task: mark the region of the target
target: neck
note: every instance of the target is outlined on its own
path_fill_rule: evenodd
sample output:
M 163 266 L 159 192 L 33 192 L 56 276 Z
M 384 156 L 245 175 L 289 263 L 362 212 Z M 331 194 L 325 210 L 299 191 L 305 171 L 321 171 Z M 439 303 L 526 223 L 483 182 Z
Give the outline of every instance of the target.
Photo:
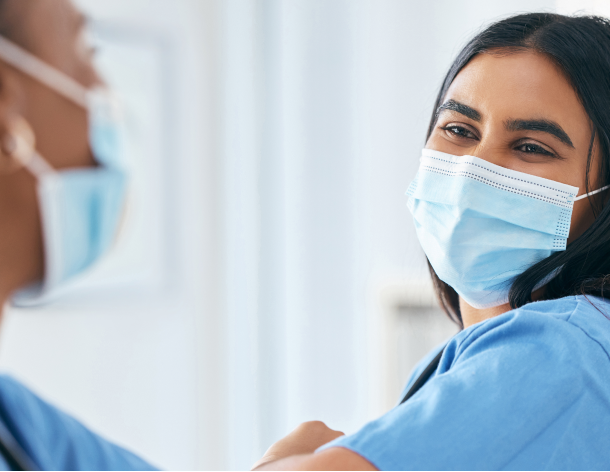
M 15 250 L 11 252 L 9 246 L 3 247 L 0 243 L 0 322 L 7 303 L 14 292 L 19 289 L 26 286 L 34 281 L 39 279 L 40 277 L 33 275 L 34 271 L 24 262 L 24 258 L 19 251 Z M 7 234 L 0 229 L 0 234 Z
M 6 285 L 5 287 L 0 281 L 0 321 L 2 321 L 5 308 L 10 296 L 12 291 L 7 289 Z
M 509 303 L 504 304 L 499 306 L 481 309 L 478 309 L 471 306 L 460 297 L 459 302 L 464 329 L 477 323 L 500 315 L 512 310 Z M 537 301 L 543 299 L 546 286 L 544 286 L 533 292 L 531 297 L 532 301 Z
M 477 323 L 505 313 L 511 310 L 510 304 L 507 303 L 499 306 L 481 309 L 474 308 L 466 302 L 460 297 L 460 311 L 464 327 L 467 328 Z
M 10 252 L 0 244 L 0 319 L 1 319 L 6 305 L 13 292 L 21 286 L 25 285 L 23 281 L 23 269 L 17 266 L 18 259 L 12 258 L 5 255 Z M 0 229 L 0 234 L 6 234 L 1 228 Z
M 0 281 L 0 320 L 2 320 L 5 307 L 10 297 L 14 290 L 14 286 L 13 281 L 3 276 L 7 271 L 3 270 L 4 265 L 0 263 Z

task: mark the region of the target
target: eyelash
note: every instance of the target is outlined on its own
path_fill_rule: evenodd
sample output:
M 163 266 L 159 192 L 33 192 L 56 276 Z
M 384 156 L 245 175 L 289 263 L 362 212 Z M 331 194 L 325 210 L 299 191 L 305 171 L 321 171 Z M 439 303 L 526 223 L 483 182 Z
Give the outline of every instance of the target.
M 472 139 L 477 137 L 470 131 L 468 129 L 461 126 L 452 125 L 452 126 L 441 127 L 440 129 L 452 134 L 454 136 L 461 139 Z M 536 154 L 548 156 L 554 156 L 554 154 L 550 152 L 538 145 L 531 143 L 523 143 L 516 147 L 517 150 L 522 147 L 534 148 L 536 150 L 524 151 L 519 151 L 527 154 Z M 465 136 L 467 133 L 474 137 Z
M 457 137 L 469 139 L 473 139 L 460 133 L 468 133 L 474 137 L 474 133 L 463 127 L 454 125 L 452 126 L 441 127 L 441 129 L 446 131 L 452 134 Z M 455 130 L 460 130 L 460 132 L 456 132 Z

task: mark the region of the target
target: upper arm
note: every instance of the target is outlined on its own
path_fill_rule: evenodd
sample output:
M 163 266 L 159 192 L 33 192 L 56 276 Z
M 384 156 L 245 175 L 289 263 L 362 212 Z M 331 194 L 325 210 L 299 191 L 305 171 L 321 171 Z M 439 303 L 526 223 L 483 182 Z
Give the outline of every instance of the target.
M 567 456 L 577 457 L 578 444 L 587 444 L 587 448 L 605 448 L 599 428 L 606 430 L 607 426 L 600 411 L 608 412 L 607 399 L 595 400 L 590 385 L 597 385 L 599 391 L 606 391 L 604 375 L 608 368 L 601 368 L 608 362 L 604 352 L 577 329 L 562 320 L 528 312 L 522 316 L 502 316 L 450 342 L 436 375 L 413 397 L 351 435 L 339 437 L 315 455 L 295 456 L 269 465 L 269 470 L 374 470 L 373 464 L 383 470 L 415 470 L 533 468 L 532 464 L 545 464 L 555 470 Z
M 541 319 L 533 315 L 527 320 L 508 318 L 487 324 L 486 329 L 449 346 L 437 374 L 412 398 L 364 427 L 357 433 L 334 440 L 328 447 L 344 446 L 355 452 L 382 470 L 427 469 L 501 469 L 518 456 L 536 460 L 546 460 L 552 456 L 553 441 L 545 439 L 545 431 L 563 431 L 557 421 L 574 422 L 586 396 L 583 366 L 587 360 L 591 343 L 565 322 Z
M 348 449 L 341 447 L 332 447 L 317 453 L 291 456 L 284 459 L 266 464 L 255 470 L 349 470 L 374 471 L 378 470 L 375 466 L 358 454 Z
M 41 469 L 64 470 L 151 470 L 156 469 L 130 452 L 98 436 L 75 419 L 44 401 L 24 386 L 9 377 L 3 376 L 0 379 L 0 408 L 6 415 L 6 420 L 11 426 L 11 431 L 25 451 Z

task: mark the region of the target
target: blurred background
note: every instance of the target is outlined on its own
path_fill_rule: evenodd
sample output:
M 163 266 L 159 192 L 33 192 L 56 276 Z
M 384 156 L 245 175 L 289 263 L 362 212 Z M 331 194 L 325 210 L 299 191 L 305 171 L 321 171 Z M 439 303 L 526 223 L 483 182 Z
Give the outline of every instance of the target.
M 302 422 L 317 419 L 349 434 L 395 405 L 412 366 L 430 349 L 457 332 L 435 305 L 424 259 L 413 230 L 404 192 L 416 171 L 433 102 L 444 73 L 464 42 L 489 22 L 514 13 L 537 10 L 610 14 L 610 3 L 600 0 L 434 0 L 77 0 L 91 20 L 92 39 L 99 47 L 98 64 L 124 104 L 134 186 L 123 234 L 110 257 L 75 284 L 69 295 L 42 309 L 8 310 L 0 341 L 0 366 L 101 434 L 144 456 L 159 467 L 174 469 L 247 469 L 274 442 Z

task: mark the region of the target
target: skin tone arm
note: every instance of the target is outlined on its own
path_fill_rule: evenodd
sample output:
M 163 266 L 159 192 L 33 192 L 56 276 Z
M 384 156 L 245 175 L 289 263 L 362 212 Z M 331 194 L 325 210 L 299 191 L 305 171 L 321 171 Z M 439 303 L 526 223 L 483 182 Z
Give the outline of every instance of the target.
M 316 454 L 295 455 L 273 462 L 258 467 L 252 470 L 312 470 L 363 471 L 373 471 L 378 470 L 364 458 L 350 450 L 342 448 L 329 448 L 329 449 Z
M 591 123 L 576 93 L 557 67 L 547 57 L 531 52 L 525 52 L 501 55 L 491 53 L 478 55 L 458 75 L 449 89 L 444 103 L 438 111 L 438 121 L 425 147 L 455 155 L 472 155 L 503 167 L 579 187 L 581 195 L 586 187 L 586 163 L 592 136 Z M 375 470 L 373 465 L 354 452 L 338 447 L 315 453 L 316 447 L 329 441 L 330 429 L 318 425 L 313 427 L 306 424 L 272 446 L 264 457 L 255 466 L 262 470 Z M 601 193 L 575 203 L 572 216 L 569 243 L 582 234 L 594 220 L 593 207 L 601 208 L 609 192 Z M 461 314 L 466 328 L 481 321 L 506 313 L 511 309 L 508 304 L 486 309 L 475 309 L 460 299 Z M 595 140 L 588 186 L 591 190 L 604 186 L 599 180 L 600 157 L 599 147 Z M 532 294 L 534 300 L 541 298 L 544 293 L 544 287 Z
M 316 449 L 345 434 L 328 428 L 323 422 L 313 421 L 302 424 L 286 437 L 272 445 L 262 458 L 253 466 L 253 470 L 378 470 L 361 456 L 345 448 L 330 448 L 319 453 L 313 453 Z

